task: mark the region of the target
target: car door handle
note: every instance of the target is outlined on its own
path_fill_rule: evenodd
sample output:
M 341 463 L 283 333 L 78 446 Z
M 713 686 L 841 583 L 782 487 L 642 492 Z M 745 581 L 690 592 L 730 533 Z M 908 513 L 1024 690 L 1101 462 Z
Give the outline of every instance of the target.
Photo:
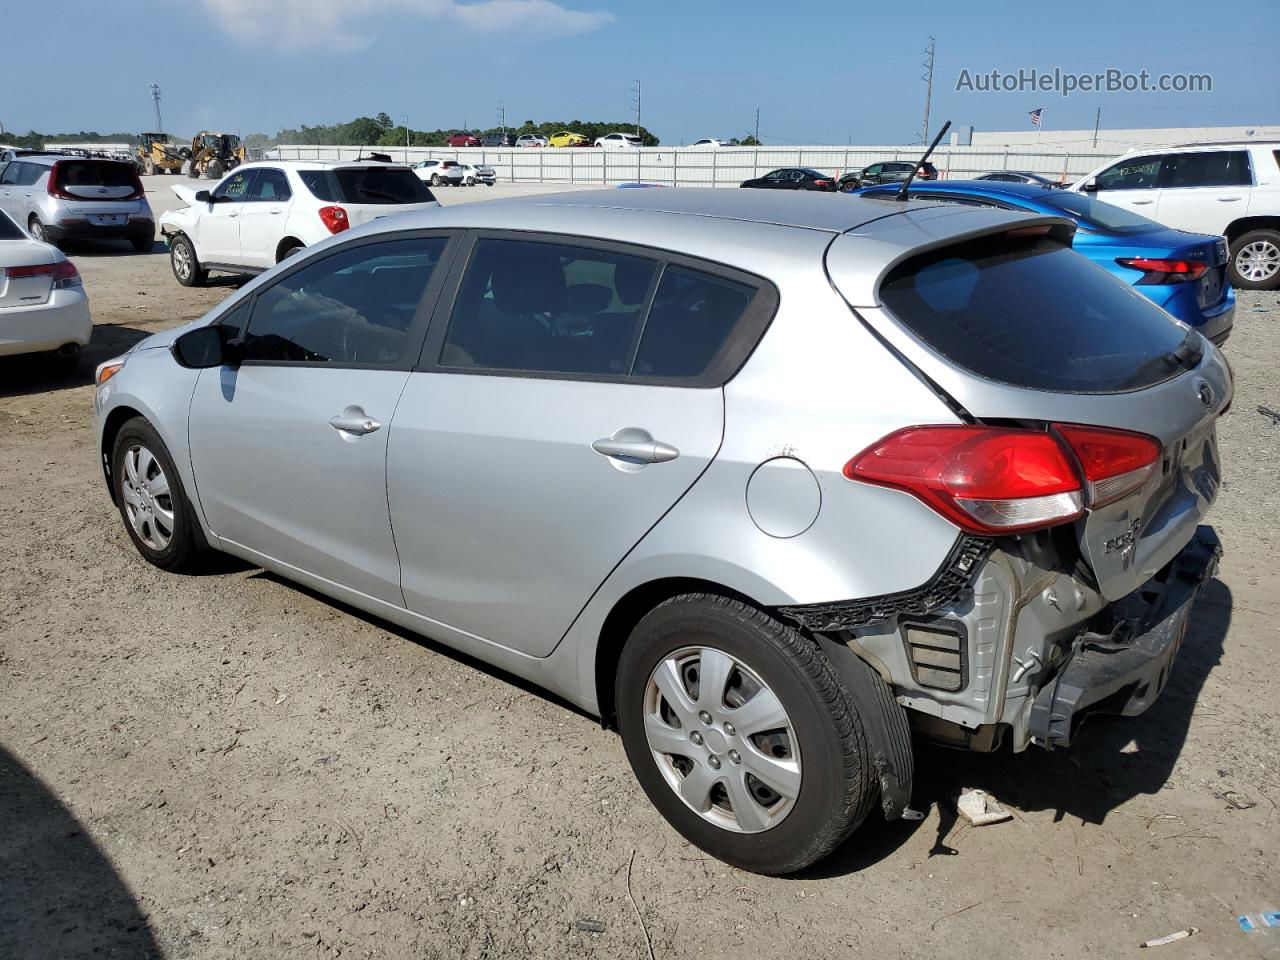
M 1237 196 L 1231 197 L 1221 197 L 1217 198 L 1219 202 L 1237 202 L 1244 198 Z
M 228 217 L 235 218 L 239 216 L 239 213 L 235 211 L 228 211 Z
M 1149 205 L 1155 201 L 1149 200 L 1132 200 L 1133 205 Z
M 330 418 L 328 422 L 337 431 L 358 436 L 369 434 L 376 431 L 382 426 L 379 422 L 369 417 L 357 408 L 348 408 L 343 414 Z
M 592 449 L 605 456 L 634 462 L 651 463 L 669 462 L 679 457 L 679 450 L 671 445 L 658 441 L 650 440 L 637 441 L 621 440 L 609 437 L 596 440 L 592 444 Z

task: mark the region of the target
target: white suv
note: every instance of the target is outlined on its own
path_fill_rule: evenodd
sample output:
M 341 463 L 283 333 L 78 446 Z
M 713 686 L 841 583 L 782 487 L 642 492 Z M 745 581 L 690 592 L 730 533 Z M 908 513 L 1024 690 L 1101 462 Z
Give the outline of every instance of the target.
M 594 139 L 595 146 L 607 149 L 627 149 L 640 147 L 644 144 L 641 138 L 635 135 L 621 132 L 614 132 Z
M 437 187 L 443 185 L 458 186 L 464 183 L 464 172 L 461 165 L 458 161 L 450 159 L 425 159 L 413 165 L 413 171 L 419 179 Z
M 240 166 L 210 191 L 181 183 L 171 188 L 189 206 L 162 214 L 159 228 L 170 249 L 172 270 L 182 286 L 200 286 L 210 271 L 241 274 L 262 272 L 303 248 L 348 229 L 388 215 L 440 206 L 427 186 L 405 165 L 371 161 L 326 162 L 318 161 L 264 161 Z
M 1077 182 L 1069 189 L 1090 194 L 1176 229 L 1194 233 L 1223 235 L 1230 241 L 1230 280 L 1237 288 L 1267 290 L 1280 288 L 1280 142 L 1243 141 L 1195 144 L 1133 152 L 1102 167 Z

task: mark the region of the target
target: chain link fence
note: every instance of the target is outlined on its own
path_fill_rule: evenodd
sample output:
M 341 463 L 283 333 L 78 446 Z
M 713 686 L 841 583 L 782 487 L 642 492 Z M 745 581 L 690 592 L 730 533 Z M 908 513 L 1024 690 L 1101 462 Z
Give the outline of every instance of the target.
M 631 181 L 690 187 L 732 187 L 781 167 L 810 167 L 835 177 L 879 161 L 919 159 L 925 149 L 917 145 L 859 146 L 725 147 L 716 148 L 660 147 L 613 150 L 592 148 L 453 148 L 282 145 L 265 151 L 267 159 L 352 160 L 377 152 L 410 164 L 434 157 L 492 167 L 501 182 L 546 183 L 611 186 Z M 1031 171 L 1056 180 L 1071 181 L 1115 157 L 1114 153 L 1082 152 L 1047 148 L 1035 151 L 987 147 L 939 147 L 931 159 L 943 178 L 960 179 L 995 170 Z

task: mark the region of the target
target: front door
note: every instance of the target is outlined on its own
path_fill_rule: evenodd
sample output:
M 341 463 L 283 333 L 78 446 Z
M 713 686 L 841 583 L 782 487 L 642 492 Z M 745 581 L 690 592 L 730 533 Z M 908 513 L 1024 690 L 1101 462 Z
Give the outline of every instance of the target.
M 191 403 L 189 433 L 198 497 L 213 532 L 236 551 L 270 567 L 301 572 L 400 606 L 399 567 L 387 509 L 385 468 L 389 427 L 412 364 L 416 360 L 441 271 L 436 268 L 448 249 L 449 237 L 421 235 L 396 239 L 378 238 L 307 259 L 256 294 L 242 332 L 243 363 L 202 371 Z
M 424 352 L 424 368 L 411 376 L 392 427 L 388 457 L 388 492 L 409 609 L 481 638 L 540 657 L 550 653 L 599 584 L 696 481 L 719 449 L 724 403 L 718 381 L 704 378 L 756 290 L 722 277 L 662 262 L 660 253 L 566 238 L 518 239 L 494 236 L 478 239 L 446 323 L 435 325 Z
M 219 183 L 212 193 L 213 202 L 204 204 L 198 224 L 197 253 L 200 260 L 210 263 L 240 264 L 240 219 L 256 170 L 250 169 L 234 172 Z
M 1096 199 L 1122 207 L 1153 220 L 1157 219 L 1157 210 L 1160 197 L 1159 180 L 1163 156 L 1156 154 L 1123 159 L 1097 175 L 1092 182 L 1097 191 L 1092 193 Z

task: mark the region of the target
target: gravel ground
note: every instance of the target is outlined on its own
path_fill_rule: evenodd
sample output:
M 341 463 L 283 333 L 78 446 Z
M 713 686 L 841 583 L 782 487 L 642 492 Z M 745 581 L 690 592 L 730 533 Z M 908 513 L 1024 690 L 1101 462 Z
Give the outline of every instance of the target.
M 0 365 L 0 957 L 625 957 L 656 957 L 833 956 L 1136 957 L 1139 942 L 1193 925 L 1201 932 L 1163 950 L 1179 958 L 1256 958 L 1234 915 L 1280 904 L 1280 701 L 1272 663 L 1280 601 L 1275 548 L 1280 514 L 1280 427 L 1254 410 L 1261 403 L 1280 410 L 1280 293 L 1242 295 L 1228 354 L 1238 377 L 1237 401 L 1220 426 L 1226 482 L 1213 518 L 1227 550 L 1219 577 L 1204 592 L 1168 692 L 1143 718 L 1092 721 L 1072 750 L 982 757 L 922 748 L 915 805 L 930 809 L 924 822 L 868 823 L 834 859 L 799 879 L 763 879 L 710 861 L 666 826 L 632 780 L 619 739 L 585 716 L 509 677 L 257 570 L 230 563 L 200 578 L 165 575 L 136 556 L 102 487 L 91 432 L 91 367 L 148 333 L 198 316 L 232 289 L 232 283 L 188 291 L 172 281 L 166 258 L 98 250 L 76 251 L 98 326 L 78 375 L 67 379 L 29 358 Z M 1013 821 L 977 829 L 957 824 L 953 801 L 961 786 L 983 786 L 1017 813 Z M 442 193 L 446 202 L 511 192 L 479 189 Z M 600 921 L 603 933 L 577 929 L 578 920 Z

